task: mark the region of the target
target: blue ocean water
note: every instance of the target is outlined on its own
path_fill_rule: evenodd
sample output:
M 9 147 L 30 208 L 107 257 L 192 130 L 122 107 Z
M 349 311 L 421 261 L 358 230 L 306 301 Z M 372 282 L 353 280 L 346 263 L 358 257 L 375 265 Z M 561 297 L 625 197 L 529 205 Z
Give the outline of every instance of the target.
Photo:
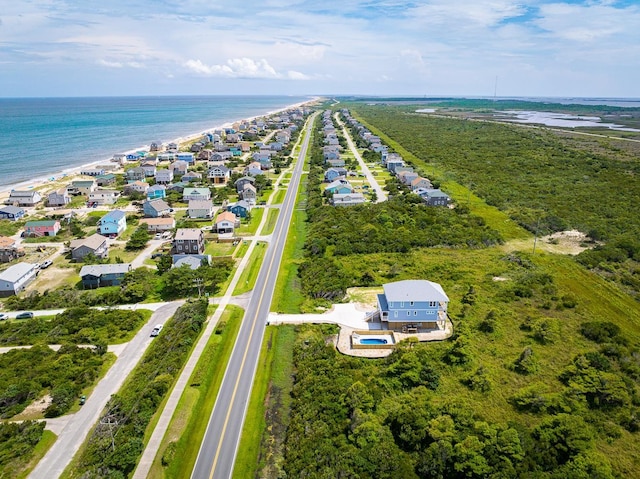
M 146 145 L 156 140 L 168 141 L 178 137 L 201 132 L 225 123 L 263 114 L 297 103 L 309 100 L 309 97 L 272 96 L 181 96 L 177 97 L 114 97 L 92 98 L 40 98 L 0 99 L 0 187 L 57 173 L 92 162 L 110 159 L 113 155 Z

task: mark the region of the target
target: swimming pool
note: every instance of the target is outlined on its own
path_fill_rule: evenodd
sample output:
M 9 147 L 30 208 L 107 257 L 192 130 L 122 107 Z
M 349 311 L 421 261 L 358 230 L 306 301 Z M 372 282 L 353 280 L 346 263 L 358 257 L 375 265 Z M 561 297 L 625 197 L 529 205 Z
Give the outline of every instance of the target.
M 361 338 L 359 342 L 364 345 L 373 345 L 388 344 L 388 340 L 387 339 L 377 338 Z

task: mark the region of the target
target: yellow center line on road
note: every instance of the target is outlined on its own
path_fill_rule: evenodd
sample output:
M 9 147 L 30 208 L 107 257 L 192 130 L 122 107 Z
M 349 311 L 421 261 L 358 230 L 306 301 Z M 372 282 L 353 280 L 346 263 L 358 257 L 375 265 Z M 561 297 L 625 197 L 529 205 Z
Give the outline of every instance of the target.
M 212 479 L 218 462 L 223 442 L 231 415 L 232 406 L 234 403 L 242 374 L 255 328 L 254 326 L 257 320 L 262 303 L 267 287 L 268 281 L 266 281 L 271 272 L 276 255 L 276 250 L 274 249 L 272 257 L 268 267 L 267 272 L 258 303 L 252 322 L 251 330 L 243 356 L 237 378 L 235 383 L 230 402 L 220 436 L 209 476 L 209 479 Z M 273 244 L 276 249 L 279 242 L 280 242 L 283 231 L 288 231 L 288 228 L 281 227 L 276 240 Z M 291 198 L 295 199 L 296 195 L 291 195 L 288 201 L 285 205 L 284 211 L 285 215 L 291 203 Z

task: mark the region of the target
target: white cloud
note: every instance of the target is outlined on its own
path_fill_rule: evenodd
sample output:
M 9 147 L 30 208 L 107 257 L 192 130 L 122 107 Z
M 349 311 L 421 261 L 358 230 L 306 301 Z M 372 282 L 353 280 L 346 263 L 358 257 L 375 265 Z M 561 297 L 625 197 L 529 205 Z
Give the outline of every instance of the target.
M 310 77 L 298 71 L 290 70 L 283 74 L 278 72 L 270 65 L 266 59 L 261 59 L 256 61 L 248 57 L 227 59 L 226 64 L 220 64 L 208 65 L 204 63 L 199 59 L 193 60 L 192 58 L 183 64 L 186 68 L 199 75 L 215 77 L 236 78 L 263 79 L 278 79 L 305 80 Z

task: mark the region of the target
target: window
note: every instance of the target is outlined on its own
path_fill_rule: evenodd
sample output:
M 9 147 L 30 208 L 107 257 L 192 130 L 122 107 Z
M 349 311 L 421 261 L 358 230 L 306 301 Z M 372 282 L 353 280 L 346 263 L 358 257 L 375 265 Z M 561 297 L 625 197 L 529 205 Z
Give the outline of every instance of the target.
M 407 311 L 407 316 L 410 316 L 410 311 Z
M 398 316 L 398 312 L 396 311 L 394 311 L 394 317 L 397 318 Z
M 400 305 L 401 308 L 405 307 L 404 306 L 404 302 L 401 302 Z
M 414 316 L 417 316 L 417 311 L 414 311 Z
M 437 301 L 430 301 L 429 304 L 429 306 L 433 308 L 433 307 L 437 307 L 438 304 Z
M 414 306 L 414 301 L 411 301 L 410 304 L 410 306 Z

